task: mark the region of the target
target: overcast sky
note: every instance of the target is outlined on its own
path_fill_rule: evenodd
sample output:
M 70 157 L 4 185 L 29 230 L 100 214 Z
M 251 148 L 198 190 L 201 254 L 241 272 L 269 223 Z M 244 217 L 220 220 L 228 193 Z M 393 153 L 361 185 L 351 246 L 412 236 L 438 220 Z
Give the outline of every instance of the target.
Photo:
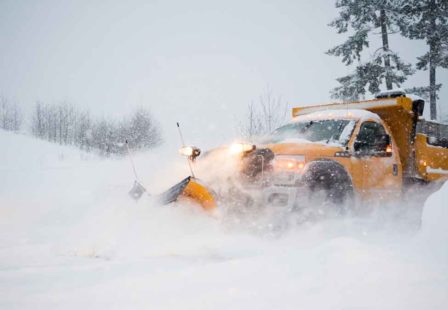
M 129 113 L 137 106 L 149 107 L 161 124 L 167 140 L 177 139 L 175 122 L 180 120 L 190 143 L 209 144 L 215 142 L 219 143 L 237 135 L 236 124 L 245 112 L 248 103 L 256 99 L 268 86 L 292 106 L 330 101 L 329 90 L 336 85 L 335 78 L 347 73 L 351 70 L 343 66 L 338 58 L 325 55 L 325 51 L 345 38 L 327 25 L 337 14 L 332 0 L 248 1 L 192 1 L 96 1 L 0 0 L 0 94 L 17 101 L 28 108 L 37 100 L 53 103 L 64 100 L 88 109 L 96 116 L 119 116 Z M 392 48 L 399 51 L 405 60 L 414 62 L 415 56 L 423 54 L 426 48 L 423 42 L 402 40 L 395 35 L 390 38 Z M 438 80 L 447 84 L 442 88 L 440 104 L 448 101 L 448 70 L 438 70 Z M 427 72 L 420 72 L 406 83 L 405 87 L 427 83 Z M 444 112 L 448 113 L 448 107 L 445 103 Z

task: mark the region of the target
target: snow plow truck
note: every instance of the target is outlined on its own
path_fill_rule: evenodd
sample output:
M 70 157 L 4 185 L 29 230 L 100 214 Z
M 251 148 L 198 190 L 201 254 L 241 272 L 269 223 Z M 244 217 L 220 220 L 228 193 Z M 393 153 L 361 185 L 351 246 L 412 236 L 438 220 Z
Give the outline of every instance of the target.
M 212 149 L 201 155 L 200 149 L 192 146 L 185 146 L 180 149 L 180 153 L 187 156 L 201 180 L 192 175 L 159 196 L 159 200 L 164 204 L 185 198 L 197 202 L 206 210 L 215 210 L 222 202 L 240 205 L 287 206 L 300 209 L 308 200 L 318 198 L 320 203 L 329 203 L 336 206 L 344 204 L 347 200 L 368 201 L 386 201 L 400 199 L 415 186 L 440 185 L 448 178 L 448 126 L 437 122 L 424 120 L 422 116 L 425 102 L 421 99 L 408 97 L 400 91 L 379 94 L 374 100 L 293 108 L 291 121 L 253 144 L 237 143 Z

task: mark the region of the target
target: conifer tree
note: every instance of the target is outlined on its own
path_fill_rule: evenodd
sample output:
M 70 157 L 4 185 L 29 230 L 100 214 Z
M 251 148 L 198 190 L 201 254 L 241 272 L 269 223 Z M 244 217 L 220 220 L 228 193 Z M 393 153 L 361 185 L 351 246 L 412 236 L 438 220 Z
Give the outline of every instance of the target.
M 336 79 L 341 85 L 332 90 L 332 97 L 343 99 L 357 99 L 368 91 L 374 93 L 380 91 L 381 85 L 385 83 L 387 90 L 391 89 L 395 86 L 399 87 L 413 72 L 412 66 L 403 62 L 397 53 L 392 51 L 389 44 L 389 32 L 398 25 L 400 18 L 400 12 L 397 1 L 391 0 L 336 0 L 336 6 L 339 10 L 339 16 L 329 24 L 335 28 L 339 34 L 353 32 L 343 43 L 329 50 L 326 54 L 342 57 L 342 61 L 346 66 L 356 64 L 354 72 L 346 76 Z M 381 45 L 372 50 L 372 55 L 362 62 L 362 53 L 365 49 L 370 48 L 370 36 L 377 33 L 381 34 Z
M 436 84 L 436 68 L 448 68 L 448 0 L 403 0 L 402 12 L 407 17 L 401 20 L 400 27 L 403 34 L 410 39 L 421 39 L 425 40 L 428 46 L 428 52 L 418 58 L 416 66 L 418 70 L 429 70 L 429 86 L 414 88 L 413 91 L 418 93 L 423 97 L 429 97 L 430 101 L 430 111 L 431 119 L 437 119 L 437 105 L 436 101 L 438 98 L 437 93 L 443 84 Z

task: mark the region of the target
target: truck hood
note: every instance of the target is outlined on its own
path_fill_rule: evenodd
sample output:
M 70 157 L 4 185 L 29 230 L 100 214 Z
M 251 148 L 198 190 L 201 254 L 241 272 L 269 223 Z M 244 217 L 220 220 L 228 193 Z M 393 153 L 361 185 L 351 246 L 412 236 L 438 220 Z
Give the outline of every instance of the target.
M 345 147 L 330 144 L 307 142 L 289 142 L 287 143 L 279 143 L 259 144 L 255 145 L 257 149 L 268 148 L 276 155 L 303 155 L 314 158 L 319 157 L 334 157 L 336 152 L 341 152 L 345 150 Z M 201 159 L 208 159 L 213 162 L 228 162 L 229 156 L 229 146 L 222 146 L 220 147 L 213 148 L 204 153 Z
M 266 144 L 259 147 L 265 147 L 271 149 L 275 155 L 303 155 L 313 157 L 333 157 L 337 151 L 338 152 L 344 151 L 344 148 L 341 146 L 330 145 L 321 143 L 278 143 L 274 144 Z

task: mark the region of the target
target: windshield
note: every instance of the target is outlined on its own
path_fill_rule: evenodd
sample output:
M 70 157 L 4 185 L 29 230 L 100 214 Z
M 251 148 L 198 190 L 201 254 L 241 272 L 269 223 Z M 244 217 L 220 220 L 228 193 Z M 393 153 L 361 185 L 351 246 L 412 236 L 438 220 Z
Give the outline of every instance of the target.
M 296 140 L 300 139 L 312 142 L 318 142 L 338 144 L 344 146 L 348 143 L 355 125 L 355 120 L 333 120 L 315 120 L 290 123 L 275 130 L 267 139 L 266 143 L 273 143 L 286 142 L 289 140 Z

